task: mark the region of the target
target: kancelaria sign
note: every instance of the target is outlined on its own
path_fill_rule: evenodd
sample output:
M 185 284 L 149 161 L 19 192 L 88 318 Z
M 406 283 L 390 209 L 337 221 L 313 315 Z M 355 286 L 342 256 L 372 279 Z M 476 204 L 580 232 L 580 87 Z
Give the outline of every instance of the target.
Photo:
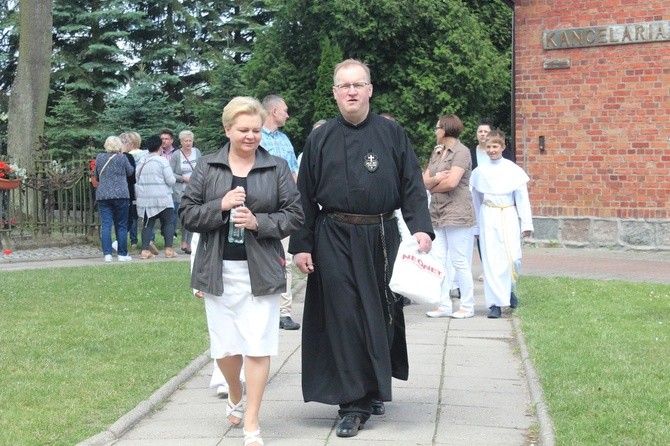
M 553 50 L 610 45 L 633 44 L 666 41 L 670 41 L 670 21 L 658 21 L 630 24 L 600 26 L 551 30 L 543 31 L 543 49 L 548 50 Z

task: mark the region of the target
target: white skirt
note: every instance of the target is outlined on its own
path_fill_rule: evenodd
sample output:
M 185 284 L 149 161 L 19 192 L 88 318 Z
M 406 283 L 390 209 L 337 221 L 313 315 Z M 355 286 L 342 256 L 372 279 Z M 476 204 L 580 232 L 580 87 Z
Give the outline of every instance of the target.
M 204 298 L 210 341 L 211 357 L 215 359 L 237 355 L 257 357 L 277 355 L 278 351 L 280 304 L 280 294 L 261 296 L 252 296 L 248 266 L 246 261 L 224 261 L 222 271 L 224 293 L 221 297 L 205 293 Z

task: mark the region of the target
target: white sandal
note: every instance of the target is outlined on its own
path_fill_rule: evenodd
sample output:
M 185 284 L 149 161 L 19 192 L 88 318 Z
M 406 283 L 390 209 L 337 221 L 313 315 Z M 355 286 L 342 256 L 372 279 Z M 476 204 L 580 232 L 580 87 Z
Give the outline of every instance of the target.
M 259 428 L 252 432 L 248 432 L 244 430 L 243 429 L 244 439 L 244 444 L 245 446 L 249 446 L 250 444 L 257 443 L 262 446 L 264 445 L 263 439 L 260 436 L 260 428 Z
M 242 423 L 244 416 L 244 406 L 243 402 L 244 398 L 243 395 L 240 400 L 237 404 L 233 404 L 229 396 L 227 401 L 226 414 L 227 418 L 234 426 L 238 426 Z M 235 418 L 239 419 L 239 422 L 235 422 L 230 419 L 231 416 Z

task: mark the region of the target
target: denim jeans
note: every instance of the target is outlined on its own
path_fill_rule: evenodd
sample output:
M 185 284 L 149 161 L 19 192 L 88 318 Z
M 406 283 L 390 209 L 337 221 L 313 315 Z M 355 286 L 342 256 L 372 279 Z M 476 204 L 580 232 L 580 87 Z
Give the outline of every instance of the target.
M 126 198 L 122 199 L 118 199 L 102 200 L 98 201 L 98 205 L 101 221 L 101 239 L 103 255 L 112 255 L 112 224 L 115 228 L 115 232 L 118 245 L 118 255 L 123 256 L 127 256 L 127 228 L 129 205 L 129 200 Z

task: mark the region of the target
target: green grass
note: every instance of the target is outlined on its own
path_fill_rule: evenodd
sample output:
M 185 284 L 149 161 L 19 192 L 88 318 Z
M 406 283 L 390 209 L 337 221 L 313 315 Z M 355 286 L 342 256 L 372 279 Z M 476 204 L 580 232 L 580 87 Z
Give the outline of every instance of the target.
M 556 432 L 557 445 L 646 445 L 669 445 L 670 439 L 670 286 L 666 285 L 554 278 L 523 277 L 517 289 L 521 304 L 517 312 L 532 359 L 538 373 Z
M 100 432 L 163 385 L 209 347 L 203 302 L 192 297 L 189 285 L 189 262 L 165 262 L 146 264 L 128 264 L 11 272 L 2 272 L 2 295 L 0 299 L 0 445 L 71 445 Z
M 0 445 L 71 445 L 100 432 L 167 382 L 209 346 L 203 302 L 192 297 L 188 283 L 188 262 L 136 263 L 2 273 L 0 305 Z M 670 286 L 619 282 L 523 277 L 517 290 L 522 303 L 517 312 L 556 429 L 557 445 L 670 445 Z

